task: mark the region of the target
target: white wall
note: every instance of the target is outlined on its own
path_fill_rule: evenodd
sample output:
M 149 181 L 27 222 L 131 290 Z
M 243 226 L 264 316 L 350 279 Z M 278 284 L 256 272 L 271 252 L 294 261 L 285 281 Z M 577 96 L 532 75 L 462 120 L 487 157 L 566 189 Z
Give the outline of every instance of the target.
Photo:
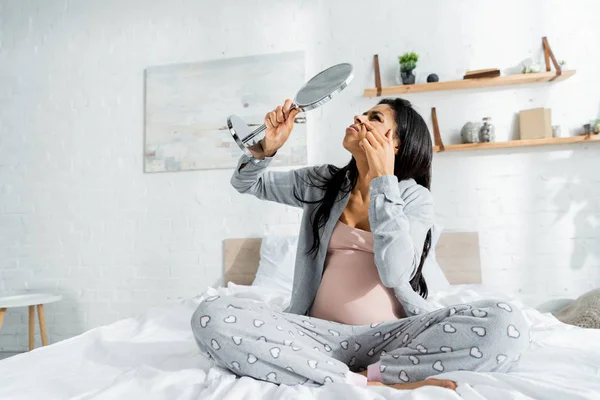
M 417 70 L 419 80 L 434 71 L 444 80 L 460 78 L 465 70 L 489 67 L 509 68 L 528 56 L 541 56 L 541 36 L 547 35 L 556 54 L 578 70 L 576 76 L 562 83 L 475 91 L 418 94 L 408 97 L 429 121 L 429 108 L 436 105 L 445 142 L 454 142 L 464 121 L 493 116 L 499 141 L 515 134 L 514 112 L 539 105 L 553 108 L 554 122 L 573 132 L 591 117 L 599 117 L 600 25 L 596 22 L 600 7 L 596 1 L 508 1 L 501 4 L 489 1 L 282 1 L 85 1 L 0 0 L 0 293 L 26 289 L 59 292 L 65 299 L 46 308 L 51 341 L 57 341 L 156 305 L 197 294 L 220 279 L 222 238 L 258 236 L 268 230 L 293 230 L 300 217 L 298 211 L 241 196 L 228 186 L 231 171 L 206 171 L 166 174 L 143 174 L 143 70 L 148 66 L 294 50 L 305 50 L 308 76 L 336 62 L 349 61 L 356 65 L 356 79 L 342 96 L 309 116 L 309 163 L 345 163 L 349 156 L 341 147 L 342 134 L 354 115 L 373 105 L 377 99 L 362 98 L 363 88 L 373 86 L 372 54 L 380 53 L 384 83 L 393 84 L 398 53 L 415 49 L 422 57 Z M 438 221 L 448 228 L 480 231 L 485 283 L 524 293 L 575 296 L 600 284 L 600 145 L 578 146 L 435 155 L 434 186 Z M 9 311 L 0 334 L 0 351 L 27 348 L 26 309 Z

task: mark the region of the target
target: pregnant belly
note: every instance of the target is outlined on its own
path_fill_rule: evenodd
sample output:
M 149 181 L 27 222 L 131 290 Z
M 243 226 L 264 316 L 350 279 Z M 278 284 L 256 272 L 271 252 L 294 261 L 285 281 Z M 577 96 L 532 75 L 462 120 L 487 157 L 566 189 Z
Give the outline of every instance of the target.
M 363 325 L 377 322 L 402 318 L 406 316 L 402 307 L 394 295 L 393 290 L 384 286 L 380 279 L 371 253 L 347 251 L 349 252 L 332 252 L 328 257 L 324 274 L 311 310 L 310 315 L 317 318 L 353 325 Z

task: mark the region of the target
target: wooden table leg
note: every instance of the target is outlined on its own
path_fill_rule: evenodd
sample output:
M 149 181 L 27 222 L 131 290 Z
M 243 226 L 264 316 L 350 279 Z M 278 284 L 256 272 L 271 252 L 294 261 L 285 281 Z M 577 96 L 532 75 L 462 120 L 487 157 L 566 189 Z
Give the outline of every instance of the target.
M 4 317 L 7 309 L 5 308 L 1 308 L 0 311 L 0 329 L 2 328 L 3 322 Z
M 39 304 L 41 305 L 37 305 L 37 307 L 39 322 L 41 335 L 42 343 L 43 346 L 47 346 L 48 342 L 46 326 L 43 304 Z
M 35 306 L 29 306 L 29 351 L 33 350 L 34 346 L 35 321 Z

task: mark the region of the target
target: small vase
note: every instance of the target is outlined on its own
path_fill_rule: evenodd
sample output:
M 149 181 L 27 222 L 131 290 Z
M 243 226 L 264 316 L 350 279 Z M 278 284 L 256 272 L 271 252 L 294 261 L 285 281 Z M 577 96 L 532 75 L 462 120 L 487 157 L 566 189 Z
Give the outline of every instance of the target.
M 411 71 L 401 72 L 401 76 L 403 84 L 407 85 L 414 84 L 415 82 L 415 75 L 413 74 L 413 70 L 409 70 Z
M 592 131 L 591 124 L 586 124 L 582 127 L 584 127 L 584 133 L 589 135 L 590 133 L 591 135 Z
M 463 143 L 475 143 L 479 142 L 479 132 L 482 125 L 477 122 L 468 122 L 461 128 L 461 137 Z
M 553 137 L 556 138 L 560 138 L 562 137 L 562 133 L 561 126 L 555 125 L 553 126 L 552 127 Z
M 479 131 L 479 141 L 482 142 L 494 142 L 495 140 L 495 128 L 493 124 L 491 122 L 491 117 L 487 117 L 482 119 L 483 123 Z

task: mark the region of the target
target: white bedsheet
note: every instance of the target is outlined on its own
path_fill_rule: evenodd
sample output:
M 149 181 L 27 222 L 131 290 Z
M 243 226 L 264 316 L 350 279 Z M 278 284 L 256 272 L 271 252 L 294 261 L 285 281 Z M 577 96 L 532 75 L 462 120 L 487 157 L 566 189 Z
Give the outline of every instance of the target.
M 226 370 L 216 367 L 199 354 L 191 333 L 189 321 L 199 298 L 168 308 L 155 308 L 140 316 L 95 329 L 68 340 L 0 361 L 0 399 L 18 400 L 23 399 L 219 399 L 346 399 L 503 399 L 600 399 L 600 331 L 582 329 L 562 324 L 548 314 L 541 314 L 530 307 L 525 309 L 533 327 L 533 342 L 516 367 L 506 374 L 494 373 L 454 372 L 437 375 L 458 382 L 457 392 L 439 388 L 427 387 L 412 391 L 399 391 L 383 387 L 361 388 L 343 384 L 334 384 L 321 387 L 279 386 L 245 377 L 237 378 Z M 284 292 L 263 293 L 259 288 L 233 285 L 229 288 L 209 289 L 208 296 L 218 291 L 267 302 L 276 309 L 283 309 L 288 299 Z M 509 300 L 507 296 L 477 288 L 459 287 L 431 298 L 442 306 L 491 297 Z

